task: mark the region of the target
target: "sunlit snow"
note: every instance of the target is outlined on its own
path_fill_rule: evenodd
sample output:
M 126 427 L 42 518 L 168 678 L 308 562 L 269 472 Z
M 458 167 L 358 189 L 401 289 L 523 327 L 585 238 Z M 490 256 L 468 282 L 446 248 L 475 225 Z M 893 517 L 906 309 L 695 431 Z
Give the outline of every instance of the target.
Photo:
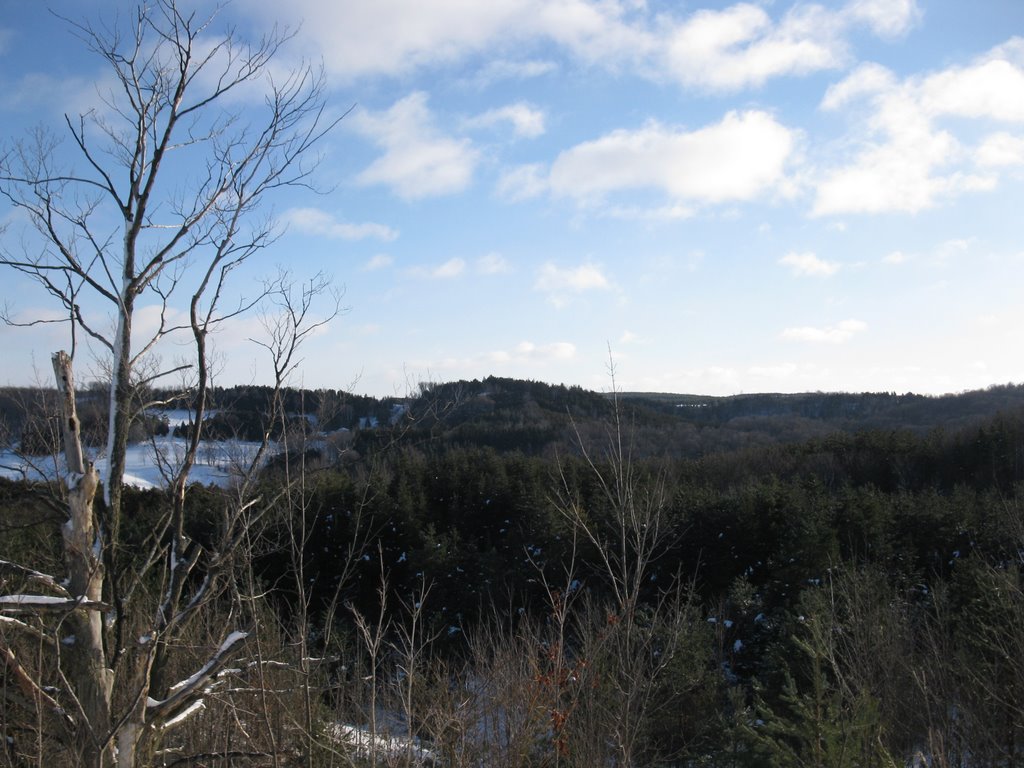
M 167 486 L 169 475 L 180 467 L 187 445 L 185 438 L 168 435 L 146 442 L 133 444 L 128 447 L 124 480 L 126 484 L 145 489 Z M 206 485 L 227 486 L 246 469 L 258 450 L 259 443 L 237 440 L 203 441 L 190 474 L 190 482 Z M 59 473 L 55 457 L 25 457 L 8 449 L 0 451 L 0 476 L 10 479 L 24 479 L 34 481 L 55 478 Z M 172 433 L 177 424 L 187 423 L 190 415 L 186 410 L 161 412 L 169 419 Z M 105 474 L 107 459 L 92 452 L 91 456 L 101 477 Z

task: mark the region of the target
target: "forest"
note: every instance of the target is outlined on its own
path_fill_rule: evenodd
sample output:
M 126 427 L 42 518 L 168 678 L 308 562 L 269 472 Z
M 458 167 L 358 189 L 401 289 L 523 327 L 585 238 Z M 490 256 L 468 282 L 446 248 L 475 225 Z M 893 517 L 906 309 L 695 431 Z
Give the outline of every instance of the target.
M 343 314 L 341 287 L 325 271 L 262 273 L 257 258 L 279 244 L 288 195 L 317 195 L 319 160 L 343 154 L 324 140 L 355 107 L 337 103 L 322 66 L 288 54 L 295 31 L 274 24 L 250 40 L 225 19 L 176 0 L 153 0 L 93 18 L 57 18 L 101 71 L 95 100 L 45 126 L 0 140 L 0 267 L 11 285 L 33 287 L 31 312 L 0 311 L 7 327 L 51 330 L 53 380 L 0 392 L 0 766 L 127 768 L 187 766 L 712 767 L 843 768 L 862 767 L 1009 768 L 1024 764 L 1024 485 L 1024 386 L 1010 384 L 943 397 L 890 393 L 765 394 L 724 397 L 619 392 L 612 364 L 609 392 L 503 378 L 423 384 L 407 397 L 375 398 L 334 390 L 297 390 L 304 343 Z M 260 386 L 221 387 L 217 339 L 235 327 L 259 353 Z M 155 480 L 142 483 L 129 462 L 150 456 Z
M 269 389 L 248 387 L 214 391 L 210 435 L 272 433 L 279 448 L 258 472 L 259 497 L 274 500 L 232 552 L 227 588 L 186 635 L 209 644 L 232 621 L 257 639 L 213 676 L 187 728 L 168 728 L 152 744 L 153 765 L 204 764 L 202 755 L 219 755 L 218 764 L 386 765 L 885 766 L 1014 766 L 1024 751 L 1024 527 L 1018 496 L 1024 476 L 1024 388 L 1010 385 L 941 398 L 861 394 L 764 395 L 722 399 L 593 392 L 526 381 L 491 379 L 427 385 L 405 400 L 353 397 L 337 391 L 287 391 L 279 427 L 266 429 Z M 34 579 L 61 568 L 59 485 L 3 482 L 0 547 L 4 593 L 21 594 Z M 62 744 L 42 725 L 41 704 L 22 697 L 9 665 L 3 681 L 7 765 L 27 765 L 61 757 Z M 125 490 L 119 569 L 141 567 L 170 505 L 169 490 Z M 194 487 L 188 495 L 185 536 L 215 552 L 236 487 Z M 55 393 L 5 392 L 4 417 L 9 434 L 41 439 L 40 409 L 19 410 L 16 403 L 53 401 Z M 24 633 L 4 633 L 0 636 L 22 664 L 43 663 Z M 140 436 L 162 428 L 152 413 L 133 429 Z M 179 674 L 189 670 L 189 652 L 182 642 Z M 156 601 L 161 586 L 140 584 Z

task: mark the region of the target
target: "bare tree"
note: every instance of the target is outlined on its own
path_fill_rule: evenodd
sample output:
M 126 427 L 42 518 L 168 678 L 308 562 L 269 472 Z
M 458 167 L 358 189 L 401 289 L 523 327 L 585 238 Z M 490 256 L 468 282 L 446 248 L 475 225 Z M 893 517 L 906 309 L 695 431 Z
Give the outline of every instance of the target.
M 5 697 L 4 707 L 22 707 L 38 720 L 37 730 L 51 735 L 86 766 L 133 766 L 149 760 L 165 732 L 197 710 L 208 687 L 248 635 L 228 622 L 195 670 L 176 684 L 171 661 L 178 641 L 195 617 L 216 604 L 233 556 L 271 501 L 254 495 L 252 482 L 243 482 L 223 506 L 216 535 L 202 547 L 185 530 L 185 501 L 190 473 L 195 463 L 211 384 L 208 338 L 224 321 L 252 308 L 261 298 L 273 297 L 283 318 L 268 342 L 278 388 L 284 385 L 304 336 L 318 323 L 311 303 L 326 287 L 317 279 L 293 298 L 287 280 L 228 304 L 228 278 L 237 268 L 274 241 L 274 227 L 257 211 L 269 193 L 286 186 L 306 185 L 315 159 L 310 151 L 336 121 L 325 119 L 323 76 L 308 66 L 275 80 L 270 65 L 289 34 L 275 29 L 254 44 L 243 43 L 231 29 L 217 37 L 215 16 L 202 19 L 171 0 L 153 0 L 111 25 L 68 22 L 80 40 L 105 63 L 114 83 L 97 110 L 65 119 L 66 138 L 76 161 L 61 168 L 64 148 L 54 134 L 41 130 L 9 147 L 0 159 L 0 194 L 29 218 L 39 235 L 32 246 L 0 249 L 0 264 L 33 278 L 62 308 L 71 337 L 71 354 L 54 355 L 54 368 L 64 405 L 64 445 L 67 461 L 68 521 L 63 530 L 67 580 L 11 565 L 24 589 L 0 598 L 6 626 L 49 648 L 49 660 L 32 664 L 18 656 L 16 644 L 0 639 L 6 674 L 17 682 L 18 693 Z M 185 366 L 192 369 L 196 428 L 171 481 L 168 503 L 142 551 L 125 552 L 123 491 L 129 427 L 140 408 L 136 387 Z M 73 362 L 84 338 L 110 371 L 110 402 L 103 477 L 83 450 L 75 406 Z M 176 336 L 190 339 L 191 360 L 169 371 L 145 366 L 163 340 Z M 144 340 L 133 336 L 137 308 L 156 307 L 156 329 Z M 263 104 L 257 115 L 238 106 L 254 88 L 263 91 Z M 249 469 L 256 470 L 269 443 L 269 430 Z M 101 487 L 103 503 L 93 503 Z
M 590 480 L 597 485 L 597 509 L 588 509 L 565 474 L 555 505 L 581 542 L 592 547 L 599 575 L 611 599 L 596 603 L 590 600 L 576 616 L 578 653 L 588 661 L 586 674 L 592 677 L 594 690 L 604 687 L 607 696 L 589 695 L 588 706 L 573 713 L 577 724 L 584 727 L 583 743 L 596 754 L 587 761 L 611 761 L 627 767 L 643 761 L 643 737 L 654 712 L 660 683 L 676 660 L 676 653 L 691 632 L 690 622 L 692 592 L 677 574 L 662 574 L 666 588 L 651 588 L 658 577 L 656 566 L 677 535 L 669 513 L 670 494 L 663 474 L 644 474 L 633 459 L 632 446 L 616 388 L 614 362 L 610 361 L 612 412 L 604 458 L 596 458 L 577 435 Z
M 380 583 L 378 588 L 379 604 L 379 612 L 376 622 L 370 620 L 353 606 L 348 606 L 352 612 L 357 633 L 365 651 L 368 673 L 364 678 L 367 683 L 368 699 L 366 706 L 366 715 L 368 727 L 365 744 L 361 741 L 357 743 L 357 752 L 368 759 L 371 768 L 376 768 L 378 757 L 378 710 L 379 680 L 384 657 L 387 650 L 387 636 L 391 623 L 387 603 L 389 591 L 388 576 L 383 563 L 383 553 L 378 543 L 378 558 L 380 565 Z

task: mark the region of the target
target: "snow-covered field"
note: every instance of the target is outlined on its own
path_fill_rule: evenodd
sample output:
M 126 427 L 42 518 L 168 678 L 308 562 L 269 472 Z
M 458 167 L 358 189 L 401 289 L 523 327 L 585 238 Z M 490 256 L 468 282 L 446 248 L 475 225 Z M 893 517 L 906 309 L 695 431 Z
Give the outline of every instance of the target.
M 166 479 L 180 464 L 186 448 L 186 440 L 168 435 L 149 442 L 130 445 L 126 459 L 125 483 L 141 488 L 152 488 L 167 485 Z M 257 443 L 232 440 L 228 441 L 205 441 L 201 444 L 195 465 L 190 476 L 192 482 L 207 485 L 227 486 L 250 463 L 259 447 Z M 1 450 L 0 455 L 0 476 L 12 479 L 38 480 L 55 478 L 63 468 L 63 458 L 59 458 L 60 470 L 54 457 L 23 457 L 10 450 Z M 189 415 L 187 411 L 168 411 L 163 414 L 169 418 L 172 432 L 177 423 L 187 422 Z M 102 478 L 108 464 L 105 456 L 91 456 Z

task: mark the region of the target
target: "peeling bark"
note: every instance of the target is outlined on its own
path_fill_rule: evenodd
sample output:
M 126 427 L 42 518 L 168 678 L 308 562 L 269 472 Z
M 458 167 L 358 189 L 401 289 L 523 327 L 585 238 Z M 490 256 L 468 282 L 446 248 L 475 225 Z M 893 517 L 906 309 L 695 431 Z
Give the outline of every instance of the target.
M 68 500 L 69 518 L 63 527 L 64 553 L 69 575 L 68 592 L 72 598 L 91 603 L 102 602 L 104 579 L 102 559 L 102 534 L 95 522 L 94 501 L 99 483 L 98 473 L 84 455 L 76 409 L 72 359 L 64 351 L 53 354 L 53 366 L 62 401 L 65 455 L 68 467 Z M 113 765 L 113 749 L 107 744 L 111 726 L 111 698 L 114 672 L 107 666 L 103 633 L 103 615 L 98 611 L 80 607 L 73 610 L 67 620 L 69 630 L 77 640 L 61 654 L 67 676 L 75 685 L 75 694 L 81 711 L 76 735 L 84 766 Z

